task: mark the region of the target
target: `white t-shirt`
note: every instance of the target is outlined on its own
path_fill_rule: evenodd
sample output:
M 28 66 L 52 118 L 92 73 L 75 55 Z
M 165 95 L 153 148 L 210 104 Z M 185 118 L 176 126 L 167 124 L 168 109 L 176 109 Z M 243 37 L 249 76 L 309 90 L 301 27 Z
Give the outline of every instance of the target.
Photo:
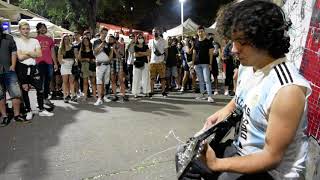
M 41 49 L 41 48 L 40 44 L 38 40 L 33 38 L 25 39 L 19 38 L 15 38 L 16 45 L 17 47 L 17 51 L 25 52 L 36 51 L 36 49 Z M 20 61 L 20 62 L 26 65 L 36 65 L 36 60 L 33 58 L 28 58 L 30 59 L 26 59 L 22 61 Z
M 290 85 L 296 85 L 306 87 L 308 90 L 306 100 L 311 93 L 311 88 L 307 80 L 302 77 L 299 72 L 292 63 L 288 63 L 285 58 L 281 58 L 276 60 L 258 71 L 254 72 L 252 67 L 248 67 L 240 66 L 235 100 L 238 108 L 243 109 L 243 117 L 241 127 L 239 131 L 239 135 L 237 139 L 234 143 L 241 155 L 246 155 L 256 153 L 262 150 L 265 143 L 266 131 L 268 124 L 268 113 L 274 98 L 281 88 Z M 307 126 L 307 102 L 305 107 L 296 135 L 286 151 L 280 164 L 269 172 L 275 180 L 298 179 L 304 177 L 308 143 L 307 140 L 307 136 L 305 133 Z
M 128 48 L 128 53 L 127 64 L 133 64 L 134 60 L 135 62 L 134 51 L 135 51 L 134 48 L 135 45 L 134 44 L 130 45 L 130 43 L 127 48 Z
M 165 55 L 164 57 L 164 55 L 158 56 L 157 56 L 154 54 L 155 50 L 155 46 L 162 55 L 168 47 L 167 41 L 163 40 L 165 39 L 160 38 L 157 40 L 153 39 L 149 41 L 149 45 L 148 43 L 149 48 L 151 51 L 151 56 L 150 63 L 162 63 L 164 60 Z

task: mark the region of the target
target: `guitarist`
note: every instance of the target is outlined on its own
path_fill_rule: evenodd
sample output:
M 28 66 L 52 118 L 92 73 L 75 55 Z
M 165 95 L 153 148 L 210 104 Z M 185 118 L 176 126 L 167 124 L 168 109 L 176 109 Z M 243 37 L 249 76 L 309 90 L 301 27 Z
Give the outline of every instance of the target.
M 237 83 L 236 96 L 225 107 L 208 118 L 204 126 L 205 129 L 222 120 L 237 107 L 243 110 L 243 116 L 238 135 L 232 145 L 226 148 L 223 158 L 217 158 L 215 151 L 208 145 L 200 161 L 194 161 L 192 168 L 184 179 L 212 179 L 225 180 L 248 179 L 274 179 L 278 180 L 305 179 L 306 163 L 308 145 L 307 136 L 304 132 L 307 127 L 307 99 L 311 93 L 310 84 L 299 73 L 295 66 L 286 60 L 285 53 L 289 52 L 290 40 L 286 33 L 291 24 L 287 22 L 280 7 L 270 2 L 259 0 L 247 0 L 240 2 L 232 3 L 221 13 L 218 19 L 219 28 L 223 36 L 233 41 L 232 51 L 238 58 L 241 64 L 239 68 L 239 77 Z

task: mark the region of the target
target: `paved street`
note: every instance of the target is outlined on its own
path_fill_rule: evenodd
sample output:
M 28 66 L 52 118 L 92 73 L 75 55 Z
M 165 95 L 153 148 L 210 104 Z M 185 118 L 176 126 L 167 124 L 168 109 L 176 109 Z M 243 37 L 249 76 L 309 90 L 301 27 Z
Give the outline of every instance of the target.
M 131 100 L 123 104 L 118 102 L 106 103 L 100 107 L 93 106 L 93 100 L 87 104 L 79 103 L 65 104 L 61 101 L 54 101 L 56 108 L 54 117 L 43 117 L 35 116 L 32 124 L 23 124 L 11 123 L 8 127 L 0 128 L 0 180 L 128 180 L 176 180 L 174 161 L 175 149 L 180 140 L 184 140 L 201 128 L 204 121 L 210 114 L 218 109 L 229 101 L 223 96 L 217 96 L 215 104 L 210 104 L 206 101 L 194 100 L 195 94 L 187 94 L 171 93 L 169 97 L 165 99 L 159 96 L 149 99 Z

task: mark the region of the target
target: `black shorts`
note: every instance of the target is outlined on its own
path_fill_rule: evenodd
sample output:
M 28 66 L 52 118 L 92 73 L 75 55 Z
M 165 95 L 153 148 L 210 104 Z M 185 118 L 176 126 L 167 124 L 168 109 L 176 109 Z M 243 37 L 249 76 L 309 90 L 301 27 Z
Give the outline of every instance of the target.
M 219 75 L 218 64 L 215 56 L 214 55 L 213 60 L 211 67 L 211 72 L 214 77 L 217 77 Z

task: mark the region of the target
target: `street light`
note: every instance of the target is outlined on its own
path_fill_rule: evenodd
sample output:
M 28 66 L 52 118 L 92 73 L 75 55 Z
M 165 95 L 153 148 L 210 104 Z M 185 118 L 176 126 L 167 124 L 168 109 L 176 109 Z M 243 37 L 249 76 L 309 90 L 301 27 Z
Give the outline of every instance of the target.
M 182 31 L 181 29 L 182 33 L 182 40 L 183 38 L 183 29 L 184 17 L 183 10 L 184 12 L 183 8 L 184 2 L 187 0 L 179 0 L 179 1 L 181 5 L 181 27 Z

